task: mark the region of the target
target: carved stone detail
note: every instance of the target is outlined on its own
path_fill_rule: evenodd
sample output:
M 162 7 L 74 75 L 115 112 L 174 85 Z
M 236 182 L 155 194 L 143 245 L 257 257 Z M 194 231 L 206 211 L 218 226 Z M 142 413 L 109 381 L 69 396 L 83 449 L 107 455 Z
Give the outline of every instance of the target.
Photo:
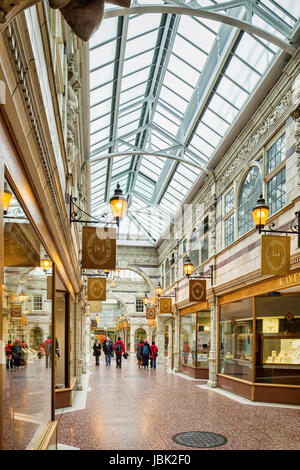
M 242 148 L 236 156 L 233 156 L 232 161 L 228 162 L 227 168 L 224 170 L 217 183 L 217 194 L 222 193 L 226 186 L 232 179 L 235 174 L 244 166 L 253 150 L 258 147 L 261 140 L 269 130 L 271 128 L 275 125 L 284 112 L 288 109 L 292 102 L 293 92 L 291 87 L 286 93 L 282 99 L 259 127 L 255 130 Z
M 78 128 L 79 104 L 79 91 L 81 87 L 78 73 L 74 71 L 72 65 L 69 69 L 68 96 L 67 111 L 67 156 L 69 167 L 69 173 L 72 173 L 72 168 L 75 162 L 76 155 L 78 151 L 78 145 L 76 132 Z

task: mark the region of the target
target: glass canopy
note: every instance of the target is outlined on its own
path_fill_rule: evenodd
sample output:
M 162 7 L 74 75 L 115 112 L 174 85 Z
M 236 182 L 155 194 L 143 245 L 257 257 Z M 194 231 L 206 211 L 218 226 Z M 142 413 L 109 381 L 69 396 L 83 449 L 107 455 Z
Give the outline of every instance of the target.
M 92 213 L 95 217 L 110 213 L 108 202 L 118 182 L 128 201 L 128 212 L 120 227 L 120 238 L 148 239 L 155 244 L 190 190 L 207 166 L 226 134 L 266 75 L 285 46 L 289 44 L 298 26 L 297 21 L 300 15 L 300 3 L 293 0 L 230 1 L 200 0 L 185 4 L 175 0 L 169 2 L 140 0 L 133 2 L 131 13 L 113 17 L 117 7 L 106 5 L 104 20 L 90 41 L 90 145 Z M 236 27 L 193 14 L 200 8 L 231 17 L 270 34 L 267 38 L 245 27 Z M 192 11 L 188 14 L 153 11 L 154 5 L 183 7 Z M 139 13 L 139 7 L 147 6 L 146 12 Z

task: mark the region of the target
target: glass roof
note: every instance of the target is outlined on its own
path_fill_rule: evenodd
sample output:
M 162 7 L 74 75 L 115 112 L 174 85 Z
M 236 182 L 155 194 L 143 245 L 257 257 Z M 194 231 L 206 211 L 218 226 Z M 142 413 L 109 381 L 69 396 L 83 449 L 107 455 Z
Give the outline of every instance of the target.
M 148 239 L 155 244 L 185 197 L 207 166 L 215 151 L 257 87 L 274 62 L 274 57 L 282 51 L 279 46 L 261 36 L 214 21 L 194 16 L 165 13 L 152 13 L 150 7 L 148 13 L 106 18 L 90 41 L 90 145 L 92 214 L 96 217 L 110 212 L 108 202 L 118 182 L 124 194 L 129 196 L 128 213 L 120 225 L 120 238 L 133 239 Z M 293 0 L 259 0 L 254 4 L 248 0 L 241 0 L 240 4 L 231 2 L 233 7 L 216 11 L 249 22 L 249 5 L 252 4 L 251 23 L 287 43 L 294 33 L 300 13 L 300 3 Z M 224 0 L 197 0 L 200 7 L 217 8 Z M 186 7 L 190 5 L 174 1 L 166 2 L 155 0 L 150 5 L 174 5 Z M 135 7 L 150 4 L 149 0 L 133 1 Z M 117 8 L 106 4 L 106 12 Z M 118 154 L 113 158 L 106 158 L 111 154 Z M 169 159 L 168 155 L 178 159 Z

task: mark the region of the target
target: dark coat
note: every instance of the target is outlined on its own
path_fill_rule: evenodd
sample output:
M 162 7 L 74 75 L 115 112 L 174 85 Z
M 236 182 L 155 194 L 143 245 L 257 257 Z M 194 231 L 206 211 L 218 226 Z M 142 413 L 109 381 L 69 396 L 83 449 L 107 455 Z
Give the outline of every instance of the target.
M 149 356 L 151 353 L 150 347 L 149 343 L 145 343 L 144 341 L 144 344 L 141 349 L 142 356 L 145 357 L 149 357 Z M 145 354 L 144 350 L 146 349 L 143 347 L 147 346 L 147 354 Z
M 108 343 L 105 341 L 104 340 L 103 347 L 103 351 L 105 355 L 107 354 L 111 354 L 112 356 L 113 352 L 113 343 L 114 342 L 110 341 Z
M 100 356 L 101 354 L 101 345 L 99 344 L 94 343 L 93 348 L 95 357 L 96 356 Z
M 142 360 L 142 355 L 141 350 L 144 343 L 142 342 L 140 342 L 137 347 L 137 360 L 141 360 L 140 361 Z

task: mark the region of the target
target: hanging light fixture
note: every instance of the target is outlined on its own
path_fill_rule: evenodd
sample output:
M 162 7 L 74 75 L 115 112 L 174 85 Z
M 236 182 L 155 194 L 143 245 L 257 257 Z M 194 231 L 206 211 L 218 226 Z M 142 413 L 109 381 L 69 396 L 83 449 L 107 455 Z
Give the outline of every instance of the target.
M 6 182 L 5 183 L 4 187 L 3 200 L 3 211 L 4 215 L 6 215 L 8 211 L 12 197 L 12 193 L 9 188 Z
M 116 281 L 114 280 L 113 279 L 110 283 L 111 287 L 115 287 L 116 285 Z
M 186 261 L 183 267 L 184 267 L 184 271 L 187 277 L 188 277 L 192 274 L 193 268 L 194 266 L 189 257 L 190 256 L 187 256 Z
M 21 291 L 20 296 L 19 294 L 19 298 L 22 304 L 23 303 L 24 303 L 26 299 L 26 293 L 24 285 L 23 284 Z
M 143 298 L 143 303 L 144 305 L 148 305 L 148 304 L 150 300 L 147 294 L 145 292 L 145 296 Z
M 51 266 L 51 261 L 46 254 L 41 261 L 41 263 L 43 271 L 47 271 Z
M 124 216 L 126 209 L 127 205 L 127 201 L 125 197 L 124 197 L 121 189 L 119 183 L 118 183 L 113 195 L 110 199 L 110 204 L 112 213 L 117 222 L 118 227 L 119 226 L 119 222 Z
M 107 278 L 108 276 L 108 275 L 110 271 L 111 270 L 105 269 L 103 270 L 106 276 Z
M 156 293 L 158 297 L 161 295 L 162 295 L 163 289 L 160 283 L 161 282 L 159 282 L 155 290 L 156 290 Z
M 256 204 L 252 210 L 252 213 L 255 225 L 258 230 L 263 229 L 265 225 L 269 212 L 269 207 L 265 202 L 265 201 L 261 194 L 259 199 L 258 199 Z

